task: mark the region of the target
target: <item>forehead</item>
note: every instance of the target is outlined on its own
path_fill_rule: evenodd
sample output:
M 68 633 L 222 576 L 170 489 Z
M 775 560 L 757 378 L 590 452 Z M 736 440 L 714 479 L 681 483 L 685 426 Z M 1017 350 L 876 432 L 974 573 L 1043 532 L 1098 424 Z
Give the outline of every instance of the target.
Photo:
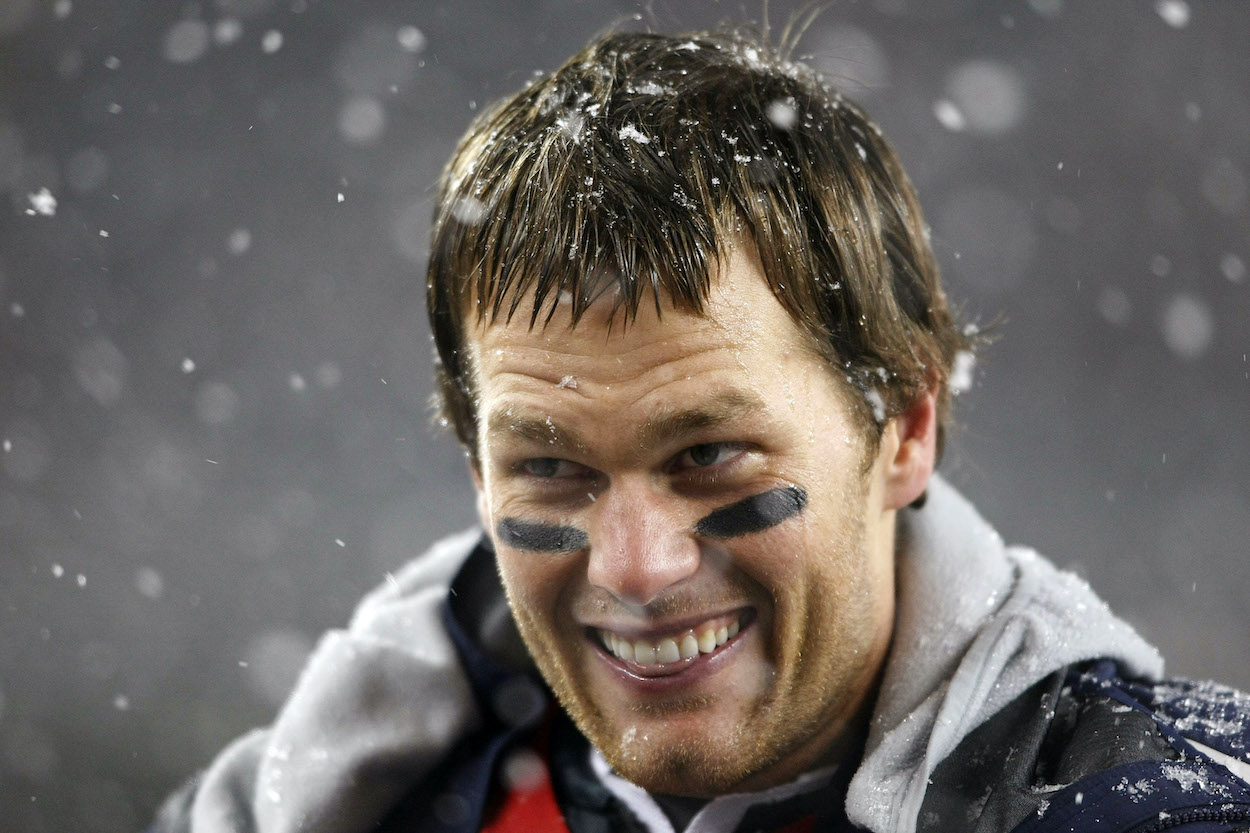
M 794 434 L 799 428 L 843 432 L 851 411 L 844 377 L 834 371 L 772 293 L 757 260 L 746 254 L 728 257 L 712 279 L 708 300 L 700 314 L 671 307 L 643 306 L 627 327 L 607 304 L 573 323 L 570 311 L 559 308 L 546 326 L 531 327 L 521 317 L 473 327 L 467 340 L 480 452 L 515 444 L 577 450 L 591 448 L 624 460 L 665 440 L 736 426 L 744 432 L 777 436 Z
M 664 366 L 687 372 L 730 359 L 747 381 L 753 372 L 796 351 L 811 351 L 809 339 L 773 294 L 764 277 L 757 256 L 741 247 L 732 250 L 711 276 L 709 295 L 700 312 L 677 307 L 662 297 L 657 304 L 648 298 L 631 318 L 623 312 L 612 292 L 605 293 L 575 321 L 569 302 L 557 299 L 549 319 L 545 313 L 531 326 L 528 313 L 533 307 L 532 298 L 522 298 L 513 317 L 469 324 L 466 335 L 466 346 L 479 390 L 499 376 L 532 375 L 557 383 L 571 375 L 565 387 L 577 383 L 578 373 L 590 375 L 593 382 L 605 384 L 635 380 Z

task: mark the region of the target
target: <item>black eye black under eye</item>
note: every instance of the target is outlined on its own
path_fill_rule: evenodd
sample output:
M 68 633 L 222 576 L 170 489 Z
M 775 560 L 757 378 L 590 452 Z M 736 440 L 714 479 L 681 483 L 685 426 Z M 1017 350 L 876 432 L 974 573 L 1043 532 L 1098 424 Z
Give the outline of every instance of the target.
M 773 489 L 744 499 L 714 511 L 699 521 L 695 529 L 698 535 L 718 539 L 726 539 L 763 531 L 801 513 L 807 504 L 807 492 L 800 487 L 792 485 Z
M 540 552 L 557 553 L 575 552 L 586 548 L 590 544 L 587 533 L 574 527 L 524 521 L 513 518 L 504 518 L 498 524 L 496 530 L 501 542 L 518 549 Z

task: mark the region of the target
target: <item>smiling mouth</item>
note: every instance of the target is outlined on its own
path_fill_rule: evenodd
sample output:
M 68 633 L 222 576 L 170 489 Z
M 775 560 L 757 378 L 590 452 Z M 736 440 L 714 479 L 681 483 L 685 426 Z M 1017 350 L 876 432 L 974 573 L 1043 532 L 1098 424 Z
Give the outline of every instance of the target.
M 591 629 L 593 634 L 608 653 L 632 667 L 645 671 L 662 671 L 667 666 L 683 666 L 718 651 L 737 635 L 748 622 L 751 611 L 742 611 L 732 615 L 715 617 L 693 627 L 656 637 L 634 637 L 599 628 Z

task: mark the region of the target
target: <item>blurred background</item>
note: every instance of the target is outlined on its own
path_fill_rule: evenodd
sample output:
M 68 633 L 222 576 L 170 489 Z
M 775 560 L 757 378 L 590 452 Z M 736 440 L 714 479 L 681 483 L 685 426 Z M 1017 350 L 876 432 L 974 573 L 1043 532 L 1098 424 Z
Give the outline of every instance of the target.
M 118 833 L 142 828 L 158 800 L 242 730 L 269 721 L 320 631 L 344 623 L 359 596 L 438 537 L 473 522 L 472 499 L 460 451 L 430 425 L 430 343 L 423 307 L 423 268 L 433 183 L 455 140 L 478 109 L 559 62 L 608 25 L 676 29 L 761 17 L 760 2 L 264 0 L 0 0 L 0 829 Z M 942 467 L 1011 541 L 1027 542 L 1083 575 L 1168 655 L 1171 671 L 1250 687 L 1249 559 L 1250 261 L 1250 4 L 1235 2 L 1023 0 L 841 0 L 811 27 L 798 51 L 867 106 L 898 148 L 922 196 L 950 293 L 970 320 L 999 324 L 956 408 L 960 427 Z M 795 5 L 771 3 L 775 29 Z

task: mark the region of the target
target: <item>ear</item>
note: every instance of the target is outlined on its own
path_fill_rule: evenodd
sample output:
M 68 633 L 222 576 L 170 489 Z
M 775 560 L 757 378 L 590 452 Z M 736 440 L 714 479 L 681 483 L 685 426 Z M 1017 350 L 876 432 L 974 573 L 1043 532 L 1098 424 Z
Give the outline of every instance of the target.
M 480 468 L 480 464 L 476 463 L 471 459 L 467 459 L 467 463 L 476 494 L 476 507 L 480 524 L 488 536 L 492 534 L 489 509 L 484 483 Z
M 885 508 L 898 509 L 909 505 L 924 494 L 935 466 L 936 456 L 937 412 L 935 392 L 929 391 L 912 402 L 905 411 L 891 420 L 886 427 L 887 436 L 883 438 L 883 449 L 887 450 L 887 459 L 883 460 L 885 484 Z

